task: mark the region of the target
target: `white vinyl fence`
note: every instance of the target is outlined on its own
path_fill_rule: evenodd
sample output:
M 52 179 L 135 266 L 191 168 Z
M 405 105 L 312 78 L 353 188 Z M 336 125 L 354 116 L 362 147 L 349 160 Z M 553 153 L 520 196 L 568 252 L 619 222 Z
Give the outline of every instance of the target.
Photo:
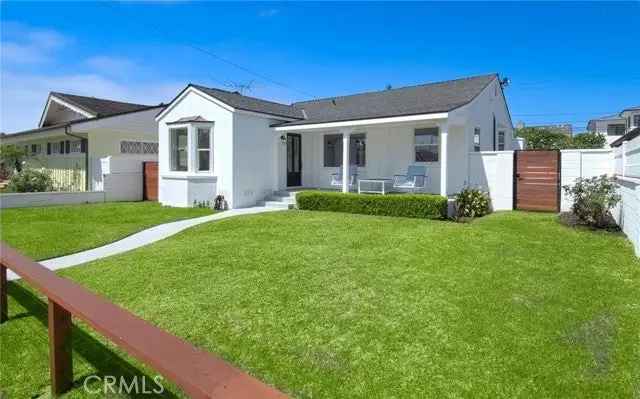
M 613 215 L 617 222 L 634 246 L 636 254 L 640 256 L 640 137 L 637 137 L 623 143 L 614 149 L 614 159 L 616 180 L 621 197 L 621 201 L 614 211 Z
M 491 199 L 493 210 L 513 210 L 513 169 L 514 163 L 513 161 L 514 151 L 484 151 L 469 153 L 468 176 L 467 182 L 470 187 L 477 187 L 489 192 Z
M 614 170 L 613 149 L 584 149 L 582 150 L 561 150 L 561 187 L 568 185 L 573 185 L 578 178 L 586 178 L 604 175 L 613 176 Z M 562 188 L 561 201 L 561 210 L 565 212 L 570 210 L 572 205 L 571 199 L 565 195 L 564 191 Z

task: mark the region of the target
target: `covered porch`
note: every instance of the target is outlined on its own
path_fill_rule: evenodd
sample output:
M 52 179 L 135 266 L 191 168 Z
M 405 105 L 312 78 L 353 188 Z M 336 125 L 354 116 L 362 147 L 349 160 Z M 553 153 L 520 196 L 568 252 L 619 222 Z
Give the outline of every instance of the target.
M 412 117 L 383 118 L 396 120 L 371 120 L 338 122 L 312 125 L 276 127 L 281 143 L 278 156 L 278 185 L 280 190 L 294 190 L 312 188 L 357 192 L 359 180 L 387 179 L 386 192 L 415 192 L 437 194 L 447 197 L 456 192 L 464 185 L 467 173 L 465 129 L 463 124 L 453 124 L 446 112 Z M 409 168 L 425 171 L 424 183 L 415 189 L 394 186 L 394 176 L 407 176 Z M 371 182 L 362 182 L 369 188 L 373 187 Z M 380 190 L 374 186 L 373 192 Z

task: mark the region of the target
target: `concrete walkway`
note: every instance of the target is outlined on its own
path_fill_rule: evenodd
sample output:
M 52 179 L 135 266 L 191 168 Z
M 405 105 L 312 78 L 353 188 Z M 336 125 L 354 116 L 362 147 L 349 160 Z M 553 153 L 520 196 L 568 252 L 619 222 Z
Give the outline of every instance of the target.
M 207 222 L 243 215 L 275 211 L 280 211 L 281 209 L 258 206 L 254 207 L 229 210 L 211 215 L 168 223 L 152 227 L 134 234 L 115 242 L 97 248 L 84 251 L 73 254 L 38 262 L 51 270 L 56 270 L 70 267 L 129 251 L 147 245 L 174 235 L 188 228 Z M 8 280 L 15 280 L 21 278 L 8 269 Z

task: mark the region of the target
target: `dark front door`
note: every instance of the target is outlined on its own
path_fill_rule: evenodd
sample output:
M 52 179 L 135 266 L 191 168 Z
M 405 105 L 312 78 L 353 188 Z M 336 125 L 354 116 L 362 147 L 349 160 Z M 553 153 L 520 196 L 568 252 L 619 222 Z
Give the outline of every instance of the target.
M 558 212 L 560 203 L 560 152 L 556 150 L 536 150 L 532 151 L 515 151 L 515 182 L 514 186 L 515 190 L 515 208 L 522 210 L 549 211 Z
M 287 134 L 287 187 L 302 186 L 301 177 L 301 170 L 302 166 L 301 155 L 301 136 L 298 134 L 291 134 Z

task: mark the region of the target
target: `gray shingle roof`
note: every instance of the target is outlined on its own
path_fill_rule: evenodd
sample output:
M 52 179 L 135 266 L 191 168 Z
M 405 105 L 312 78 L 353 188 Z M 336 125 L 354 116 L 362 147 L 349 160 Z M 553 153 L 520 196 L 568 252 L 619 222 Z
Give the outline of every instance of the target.
M 189 85 L 229 105 L 234 108 L 243 110 L 296 119 L 301 119 L 304 117 L 301 111 L 293 106 L 260 99 L 242 95 L 238 92 L 234 92 L 192 84 Z
M 293 103 L 294 107 L 304 110 L 307 119 L 280 124 L 280 126 L 289 126 L 342 121 L 410 115 L 447 112 L 467 104 L 472 100 L 491 82 L 498 77 L 496 73 L 441 82 L 431 83 L 394 89 Z
M 69 94 L 56 92 L 51 92 L 50 94 L 74 105 L 98 117 L 116 114 L 136 111 L 152 107 L 148 105 L 137 104 L 90 97 Z

